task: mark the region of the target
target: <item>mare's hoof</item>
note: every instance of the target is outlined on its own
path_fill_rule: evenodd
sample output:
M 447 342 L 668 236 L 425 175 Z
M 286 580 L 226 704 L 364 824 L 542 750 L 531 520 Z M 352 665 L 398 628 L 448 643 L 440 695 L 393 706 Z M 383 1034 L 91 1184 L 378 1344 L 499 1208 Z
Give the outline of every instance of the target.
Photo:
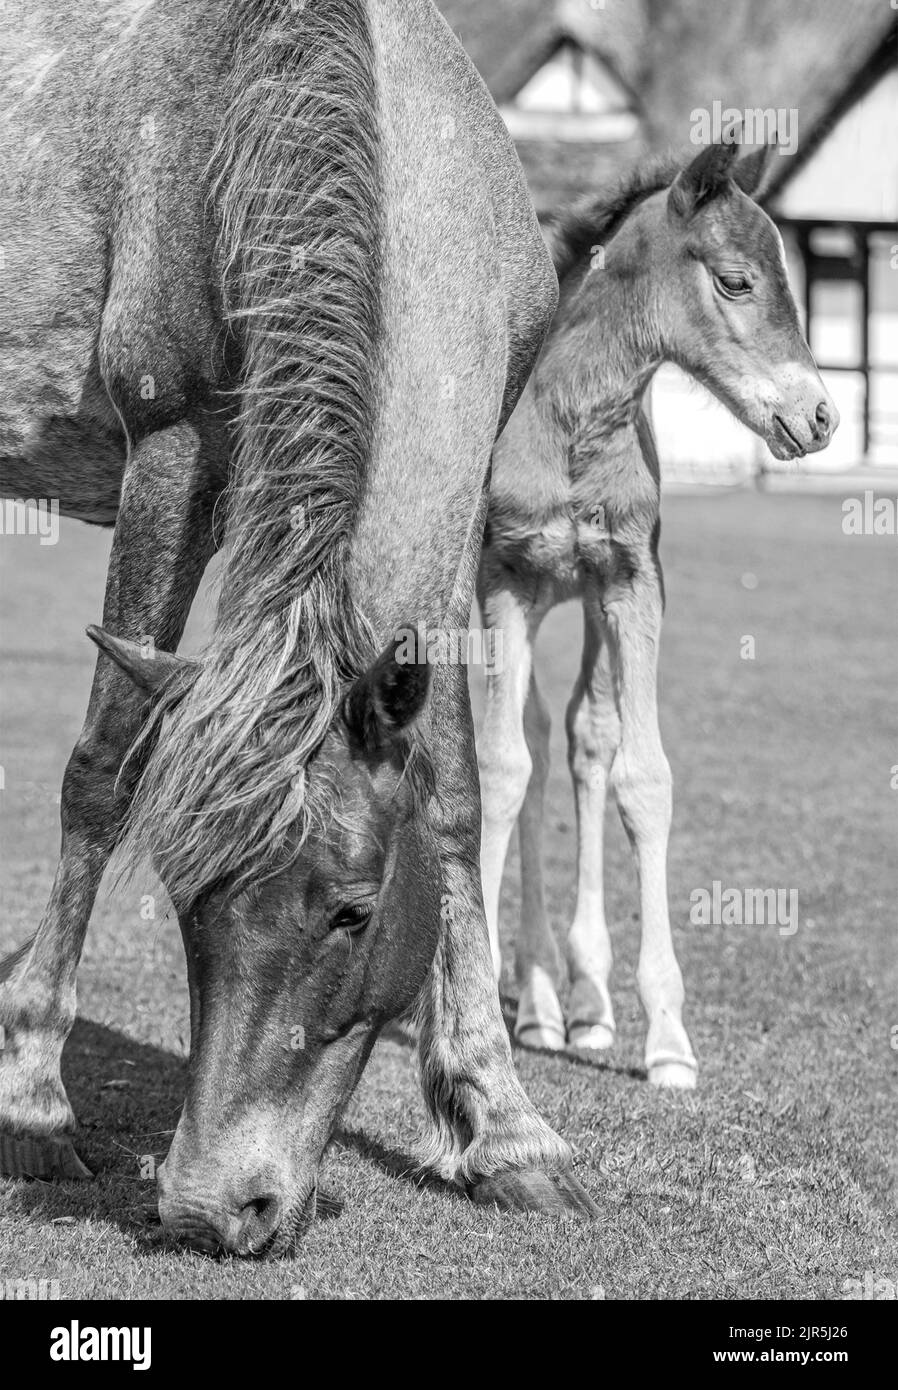
M 569 1171 L 550 1173 L 535 1168 L 520 1171 L 508 1170 L 484 1179 L 469 1188 L 469 1196 L 477 1205 L 494 1205 L 504 1210 L 543 1211 L 558 1214 L 571 1211 L 593 1220 L 599 1216 L 599 1210 L 578 1179 Z
M 19 1178 L 78 1180 L 90 1180 L 94 1175 L 78 1157 L 71 1139 L 65 1136 L 45 1137 L 18 1136 L 0 1132 L 0 1177 Z

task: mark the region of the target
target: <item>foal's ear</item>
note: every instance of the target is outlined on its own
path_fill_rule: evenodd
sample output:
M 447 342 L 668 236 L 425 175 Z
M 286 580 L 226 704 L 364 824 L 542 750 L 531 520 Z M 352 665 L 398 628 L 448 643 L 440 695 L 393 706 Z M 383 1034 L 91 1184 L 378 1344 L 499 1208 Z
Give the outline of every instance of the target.
M 734 143 L 714 144 L 704 147 L 688 166 L 679 173 L 671 186 L 668 196 L 668 207 L 674 215 L 687 220 L 696 212 L 720 193 L 731 176 L 732 168 L 739 146 Z
M 733 180 L 741 190 L 751 197 L 756 197 L 769 172 L 773 157 L 778 148 L 776 144 L 768 143 L 753 151 L 738 161 L 732 172 Z
M 430 686 L 431 666 L 427 661 L 420 662 L 408 658 L 409 639 L 407 635 L 394 638 L 367 671 L 355 681 L 344 702 L 343 718 L 351 738 L 367 752 L 388 749 L 419 717 L 425 705 Z M 404 628 L 401 632 L 414 634 L 415 628 Z
M 177 674 L 185 677 L 193 673 L 197 667 L 197 663 L 172 653 L 156 649 L 150 644 L 135 642 L 114 636 L 97 625 L 89 625 L 86 633 L 99 649 L 125 672 L 138 687 L 152 694 Z

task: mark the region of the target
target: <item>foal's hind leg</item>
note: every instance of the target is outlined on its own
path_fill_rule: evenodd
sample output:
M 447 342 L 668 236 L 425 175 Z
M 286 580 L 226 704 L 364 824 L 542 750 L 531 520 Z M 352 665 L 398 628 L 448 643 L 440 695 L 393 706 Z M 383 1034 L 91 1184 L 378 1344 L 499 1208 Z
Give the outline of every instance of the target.
M 139 729 L 143 699 L 118 667 L 102 655 L 98 659 L 85 724 L 65 772 L 61 802 L 62 838 L 61 856 L 49 903 L 33 942 L 0 967 L 0 1127 L 0 1172 L 8 1176 L 90 1176 L 70 1147 L 74 1117 L 59 1074 L 62 1049 L 75 1018 L 77 969 L 95 893 L 122 823 L 125 805 L 113 790 L 124 753 Z M 212 510 L 220 487 L 224 453 L 219 424 L 184 422 L 146 437 L 133 449 L 126 469 L 107 579 L 103 625 L 115 635 L 150 638 L 161 649 L 174 649 L 180 639 L 193 596 L 212 551 Z
M 572 989 L 568 1011 L 568 1035 L 571 1046 L 602 1050 L 613 1046 L 615 1025 L 609 987 L 612 958 L 611 942 L 605 918 L 603 860 L 604 818 L 609 773 L 620 738 L 620 723 L 615 702 L 608 657 L 594 595 L 587 593 L 584 599 L 584 648 L 581 668 L 567 712 L 568 760 L 574 788 L 577 820 L 577 887 L 576 910 L 566 946 Z
M 673 947 L 668 910 L 666 872 L 667 847 L 672 810 L 671 771 L 662 747 L 658 722 L 656 687 L 658 647 L 663 607 L 659 575 L 648 557 L 626 587 L 605 602 L 621 724 L 621 741 L 612 768 L 612 779 L 622 820 L 636 857 L 639 881 L 642 931 L 637 983 L 649 1023 L 645 1057 L 650 1082 L 657 1085 L 689 1088 L 695 1085 L 697 1066 L 681 1017 L 684 995 L 682 978 Z
M 543 878 L 542 842 L 545 790 L 549 767 L 550 716 L 532 673 L 524 715 L 524 731 L 531 759 L 532 769 L 519 820 L 522 891 L 521 923 L 516 944 L 516 977 L 520 994 L 514 1035 L 523 1045 L 558 1050 L 566 1045 L 564 1017 L 557 993 L 561 971 L 559 952 L 547 920 Z

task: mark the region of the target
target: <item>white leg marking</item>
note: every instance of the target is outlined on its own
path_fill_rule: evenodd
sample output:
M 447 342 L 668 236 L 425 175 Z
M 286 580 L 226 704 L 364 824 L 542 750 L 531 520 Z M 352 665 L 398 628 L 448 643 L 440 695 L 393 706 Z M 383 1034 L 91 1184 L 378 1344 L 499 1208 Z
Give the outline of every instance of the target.
M 531 771 L 531 760 L 523 730 L 523 712 L 532 663 L 531 637 L 526 606 L 512 591 L 505 590 L 485 596 L 484 625 L 502 629 L 502 668 L 487 675 L 486 710 L 483 726 L 477 741 L 482 807 L 481 863 L 484 903 L 495 973 L 498 981 L 501 968 L 498 918 L 502 875 L 510 836 L 524 800 Z
M 604 817 L 609 773 L 620 738 L 620 727 L 608 659 L 608 652 L 594 606 L 587 595 L 584 604 L 585 637 L 582 668 L 567 710 L 568 760 L 574 788 L 577 819 L 577 893 L 575 914 L 567 942 L 567 955 L 572 987 L 568 1012 L 570 1045 L 603 1051 L 614 1044 L 615 1024 L 609 986 L 613 952 L 605 916 L 603 872 Z
M 516 1038 L 524 1045 L 557 1050 L 565 1047 L 566 1035 L 564 1019 L 557 993 L 561 962 L 557 946 L 548 924 L 543 883 L 542 838 L 545 788 L 549 766 L 550 717 L 532 674 L 524 715 L 524 730 L 531 760 L 532 768 L 519 820 L 522 885 L 522 918 L 516 945 L 516 976 L 519 989 L 519 1000 L 515 1029 Z
M 662 611 L 660 590 L 654 576 L 637 575 L 629 588 L 607 605 L 622 738 L 611 771 L 621 817 L 635 854 L 639 879 L 642 931 L 637 983 L 649 1023 L 645 1057 L 650 1081 L 657 1085 L 687 1088 L 695 1085 L 697 1064 L 681 1018 L 684 995 L 682 977 L 673 949 L 667 899 L 666 860 L 672 805 L 672 785 L 669 765 L 662 747 L 658 723 L 656 685 L 657 660 Z

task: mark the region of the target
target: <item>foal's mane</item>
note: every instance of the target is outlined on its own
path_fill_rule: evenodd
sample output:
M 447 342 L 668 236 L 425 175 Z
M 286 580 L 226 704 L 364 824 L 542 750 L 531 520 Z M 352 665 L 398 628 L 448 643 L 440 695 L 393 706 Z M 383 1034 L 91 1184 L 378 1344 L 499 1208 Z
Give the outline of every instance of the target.
M 348 684 L 373 658 L 373 636 L 350 591 L 346 559 L 361 505 L 373 436 L 381 321 L 381 197 L 374 53 L 364 0 L 319 0 L 307 7 L 280 0 L 237 0 L 229 9 L 234 45 L 222 126 L 213 159 L 211 204 L 220 223 L 217 249 L 227 329 L 237 345 L 241 365 L 220 599 L 210 646 L 187 694 L 162 693 L 141 741 L 152 751 L 136 794 L 130 827 L 139 849 L 152 853 L 163 880 L 187 903 L 226 876 L 236 888 L 283 865 L 288 838 L 295 855 L 328 796 L 324 777 L 315 805 L 305 770 L 336 715 Z M 165 717 L 165 736 L 153 742 Z
M 544 231 L 560 281 L 589 256 L 595 246 L 607 244 L 635 208 L 649 196 L 670 186 L 679 171 L 680 165 L 672 158 L 655 158 L 639 165 L 601 193 L 578 201 L 549 219 L 545 225 Z

